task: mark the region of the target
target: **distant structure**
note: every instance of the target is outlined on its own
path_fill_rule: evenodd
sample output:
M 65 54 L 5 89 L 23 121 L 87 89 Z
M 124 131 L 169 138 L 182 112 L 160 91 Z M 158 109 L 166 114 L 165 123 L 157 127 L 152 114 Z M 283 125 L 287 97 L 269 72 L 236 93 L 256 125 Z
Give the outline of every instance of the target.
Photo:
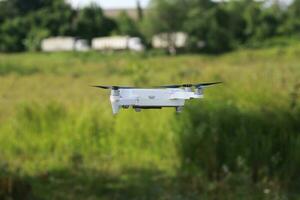
M 187 42 L 188 36 L 186 33 L 182 32 L 175 32 L 171 33 L 161 33 L 154 36 L 153 35 L 152 42 L 152 46 L 155 48 L 168 48 L 172 47 L 177 48 L 183 48 L 185 47 Z
M 166 49 L 168 50 L 170 54 L 176 54 L 177 49 L 183 48 L 186 47 L 187 43 L 188 36 L 187 33 L 181 32 L 174 32 L 172 33 L 161 33 L 153 36 L 152 41 L 152 46 L 155 48 Z
M 111 50 L 115 51 L 126 50 L 138 51 L 142 51 L 144 50 L 144 46 L 142 43 L 141 39 L 137 37 L 123 36 L 112 36 L 110 37 L 104 37 L 94 38 L 92 41 L 92 49 L 97 50 Z
M 181 32 L 175 32 L 171 33 L 161 33 L 153 36 L 152 40 L 152 44 L 153 48 L 165 49 L 169 51 L 170 54 L 176 54 L 178 49 L 182 49 L 186 47 L 187 45 L 188 39 L 189 37 L 187 33 Z M 205 41 L 201 40 L 198 40 L 193 44 L 196 48 L 201 49 L 203 49 L 206 45 Z
M 137 20 L 139 17 L 139 11 L 135 8 L 131 8 L 129 9 L 105 9 L 104 12 L 105 16 L 107 16 L 111 18 L 115 18 L 117 17 L 123 12 L 127 13 L 129 17 L 131 17 L 133 19 Z M 146 12 L 146 9 L 143 9 L 143 12 Z
M 91 48 L 89 48 L 87 40 L 79 39 L 77 39 L 73 37 L 50 37 L 52 38 L 47 38 L 41 41 L 41 50 L 45 52 L 49 52 L 66 51 L 87 51 Z

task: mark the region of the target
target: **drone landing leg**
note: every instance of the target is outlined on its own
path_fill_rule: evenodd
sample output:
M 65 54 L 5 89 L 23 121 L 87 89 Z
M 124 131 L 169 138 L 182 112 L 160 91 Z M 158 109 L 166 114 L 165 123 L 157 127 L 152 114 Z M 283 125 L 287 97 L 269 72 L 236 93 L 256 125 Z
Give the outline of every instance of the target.
M 136 112 L 141 112 L 141 108 L 134 108 Z
M 177 107 L 176 108 L 176 113 L 181 113 L 183 109 L 183 107 L 181 106 Z
M 114 115 L 118 113 L 120 108 L 121 107 L 117 104 L 119 103 L 112 103 L 112 110 Z

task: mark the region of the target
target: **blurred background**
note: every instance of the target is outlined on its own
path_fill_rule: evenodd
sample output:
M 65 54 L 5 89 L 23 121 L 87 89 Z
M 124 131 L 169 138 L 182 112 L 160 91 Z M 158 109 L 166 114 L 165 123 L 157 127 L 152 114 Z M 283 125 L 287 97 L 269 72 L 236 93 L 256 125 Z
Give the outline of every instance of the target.
M 139 0 L 90 1 L 76 0 L 0 0 L 0 200 L 46 199 L 105 199 L 109 200 L 138 199 L 164 200 L 233 199 L 300 199 L 300 18 L 300 0 L 272 0 L 264 1 L 242 0 Z M 124 110 L 113 117 L 107 91 L 98 90 L 89 86 L 94 84 L 148 86 L 168 84 L 224 81 L 223 85 L 207 89 L 203 100 L 188 101 L 180 116 L 173 109 L 147 110 L 137 113 L 131 110 Z

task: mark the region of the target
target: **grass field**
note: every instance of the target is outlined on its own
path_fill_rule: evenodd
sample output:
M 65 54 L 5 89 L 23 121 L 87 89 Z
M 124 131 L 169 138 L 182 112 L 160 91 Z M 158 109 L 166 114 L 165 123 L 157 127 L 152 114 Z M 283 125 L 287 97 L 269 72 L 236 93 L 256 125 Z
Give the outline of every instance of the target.
M 42 53 L 0 54 L 0 199 L 173 199 L 298 199 L 300 186 L 300 103 L 300 44 L 288 47 L 259 50 L 243 50 L 219 56 L 185 55 L 174 57 L 159 55 L 121 53 L 117 54 L 101 54 L 97 52 L 81 53 L 62 53 L 46 54 Z M 176 115 L 173 109 L 149 110 L 137 113 L 131 110 L 123 110 L 116 116 L 112 115 L 107 92 L 90 87 L 95 84 L 112 84 L 147 86 L 175 83 L 217 81 L 224 81 L 224 84 L 207 90 L 205 100 L 188 102 L 185 111 L 180 115 Z

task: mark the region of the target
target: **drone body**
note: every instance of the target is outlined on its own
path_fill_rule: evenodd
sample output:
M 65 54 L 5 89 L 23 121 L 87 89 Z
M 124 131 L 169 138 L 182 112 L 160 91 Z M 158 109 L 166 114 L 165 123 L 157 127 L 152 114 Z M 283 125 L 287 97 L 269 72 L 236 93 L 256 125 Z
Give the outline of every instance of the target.
M 176 110 L 176 112 L 181 112 L 186 100 L 193 99 L 198 99 L 203 98 L 203 89 L 208 86 L 221 83 L 219 82 L 212 83 L 190 84 L 179 85 L 161 86 L 154 88 L 139 88 L 133 87 L 111 86 L 93 86 L 98 88 L 107 89 L 111 89 L 110 101 L 112 106 L 113 114 L 117 114 L 122 107 L 126 109 L 130 107 L 134 108 L 138 113 L 143 109 L 160 109 L 164 107 L 174 107 Z M 193 91 L 193 86 L 195 88 Z

